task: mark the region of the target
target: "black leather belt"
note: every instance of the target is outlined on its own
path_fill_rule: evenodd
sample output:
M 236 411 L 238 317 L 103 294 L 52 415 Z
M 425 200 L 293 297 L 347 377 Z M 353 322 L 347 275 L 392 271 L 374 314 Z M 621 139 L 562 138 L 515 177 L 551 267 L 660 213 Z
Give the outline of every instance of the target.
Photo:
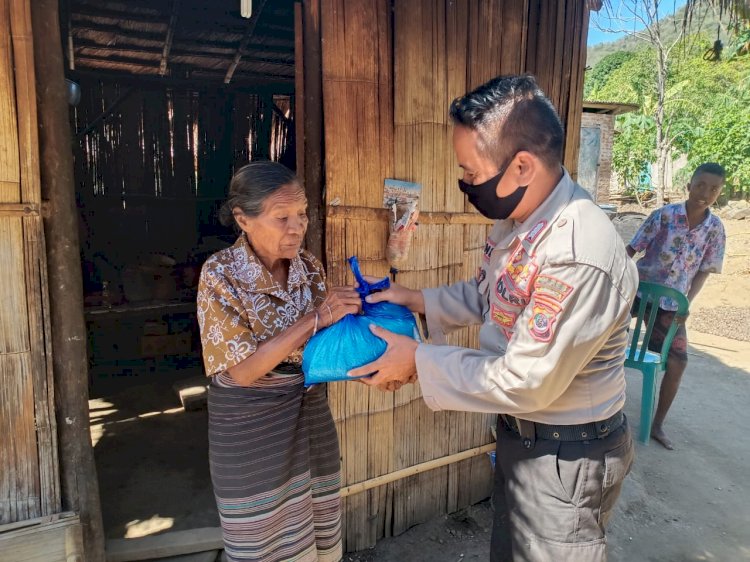
M 507 428 L 525 439 L 529 439 L 532 445 L 535 439 L 542 439 L 562 441 L 584 441 L 604 438 L 621 426 L 625 419 L 624 413 L 620 411 L 606 420 L 576 425 L 551 425 L 533 422 L 502 414 L 500 416 Z

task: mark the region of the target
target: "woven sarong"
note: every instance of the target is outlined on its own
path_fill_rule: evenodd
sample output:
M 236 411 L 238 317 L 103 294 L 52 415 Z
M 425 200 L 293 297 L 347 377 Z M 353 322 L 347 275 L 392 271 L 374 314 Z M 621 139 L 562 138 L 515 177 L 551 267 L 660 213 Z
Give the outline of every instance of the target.
M 337 562 L 342 558 L 340 488 L 340 464 L 338 438 L 323 386 L 314 387 L 308 392 L 304 392 L 302 375 L 294 374 L 286 377 L 270 376 L 257 381 L 253 387 L 224 386 L 214 379 L 209 388 L 209 454 L 212 482 L 222 526 L 226 554 L 230 561 L 260 561 Z

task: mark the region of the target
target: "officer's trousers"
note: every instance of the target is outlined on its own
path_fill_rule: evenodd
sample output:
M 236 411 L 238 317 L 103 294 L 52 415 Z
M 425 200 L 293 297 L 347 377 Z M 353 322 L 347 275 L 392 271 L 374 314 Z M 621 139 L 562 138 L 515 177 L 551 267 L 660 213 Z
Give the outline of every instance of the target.
M 498 423 L 498 435 L 494 493 L 495 512 L 491 546 L 491 562 L 567 562 L 600 562 L 606 560 L 605 528 L 634 458 L 634 446 L 626 419 L 623 425 L 604 438 L 588 441 L 566 442 L 538 439 L 531 448 L 525 448 L 520 436 Z

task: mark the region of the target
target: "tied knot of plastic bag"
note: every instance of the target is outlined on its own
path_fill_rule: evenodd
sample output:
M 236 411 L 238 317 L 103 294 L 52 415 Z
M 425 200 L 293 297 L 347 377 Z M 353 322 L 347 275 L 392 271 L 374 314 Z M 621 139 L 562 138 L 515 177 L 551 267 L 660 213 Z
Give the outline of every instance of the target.
M 370 324 L 376 324 L 394 333 L 418 339 L 418 333 L 414 316 L 406 307 L 387 302 L 371 304 L 363 300 L 367 295 L 388 289 L 391 281 L 387 278 L 374 283 L 369 283 L 362 277 L 356 257 L 350 257 L 349 263 L 358 285 L 357 290 L 363 301 L 363 315 L 348 315 L 311 338 L 304 350 L 302 367 L 305 378 L 305 384 L 309 385 L 350 379 L 347 374 L 350 370 L 375 361 L 385 352 L 387 346 L 384 340 L 374 335 L 370 330 Z

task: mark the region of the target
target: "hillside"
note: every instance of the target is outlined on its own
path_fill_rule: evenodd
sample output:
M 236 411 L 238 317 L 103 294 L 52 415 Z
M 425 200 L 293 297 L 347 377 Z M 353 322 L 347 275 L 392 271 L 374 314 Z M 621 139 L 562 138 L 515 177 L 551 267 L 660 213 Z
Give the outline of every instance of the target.
M 626 51 L 634 51 L 643 46 L 643 42 L 633 37 L 627 36 L 612 42 L 601 43 L 587 48 L 587 66 L 592 68 L 604 57 L 615 52 Z M 718 14 L 709 9 L 705 12 L 693 16 L 692 31 L 704 30 L 709 37 L 715 38 L 719 19 Z M 671 43 L 679 35 L 684 15 L 684 8 L 680 8 L 675 15 L 662 19 L 663 36 L 666 43 Z M 601 27 L 609 27 L 609 23 L 606 18 L 606 14 L 603 9 L 600 16 L 592 13 L 591 25 L 596 26 L 598 18 Z M 722 26 L 721 38 L 726 46 L 727 40 L 725 30 L 729 18 L 725 16 L 722 20 Z M 618 24 L 613 22 L 613 26 Z

